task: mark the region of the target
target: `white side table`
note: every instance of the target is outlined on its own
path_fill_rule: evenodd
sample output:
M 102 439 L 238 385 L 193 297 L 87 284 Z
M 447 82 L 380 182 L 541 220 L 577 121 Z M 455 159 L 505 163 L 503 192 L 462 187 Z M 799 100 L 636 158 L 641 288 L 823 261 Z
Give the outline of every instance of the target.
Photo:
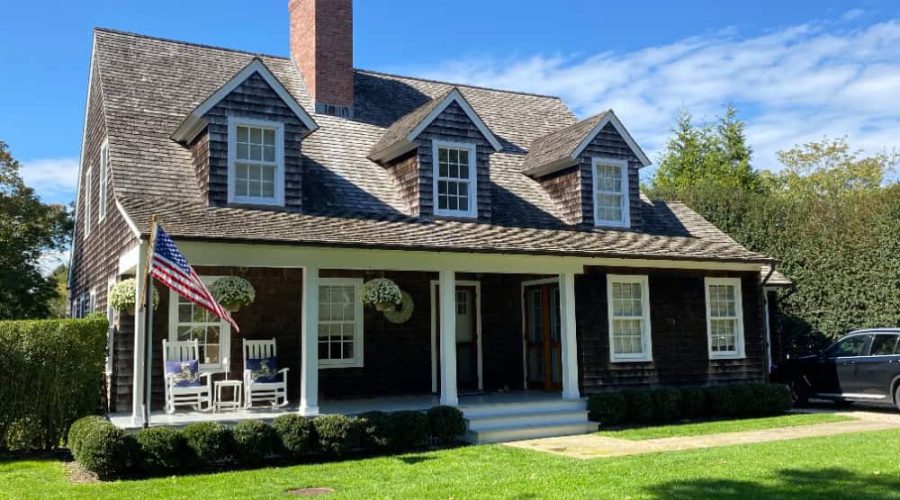
M 215 396 L 214 411 L 227 410 L 236 410 L 242 408 L 242 382 L 239 380 L 221 380 L 214 382 L 215 388 Z M 222 388 L 231 388 L 230 399 L 223 399 L 223 392 Z

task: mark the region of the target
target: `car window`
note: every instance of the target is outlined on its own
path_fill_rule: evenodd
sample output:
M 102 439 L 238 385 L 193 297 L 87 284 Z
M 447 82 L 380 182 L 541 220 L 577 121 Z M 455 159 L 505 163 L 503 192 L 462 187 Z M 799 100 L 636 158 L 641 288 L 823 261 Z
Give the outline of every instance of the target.
M 868 336 L 864 335 L 856 335 L 858 336 L 849 337 L 841 340 L 829 348 L 826 352 L 826 356 L 830 358 L 839 357 L 861 356 L 867 340 Z
M 870 351 L 870 356 L 892 355 L 898 352 L 897 351 L 898 335 L 887 335 L 881 334 L 874 337 Z

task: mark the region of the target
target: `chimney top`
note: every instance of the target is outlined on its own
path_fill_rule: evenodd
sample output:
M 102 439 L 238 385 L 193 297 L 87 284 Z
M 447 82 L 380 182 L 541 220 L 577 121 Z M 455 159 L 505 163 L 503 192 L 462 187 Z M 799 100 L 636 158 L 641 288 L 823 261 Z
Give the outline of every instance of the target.
M 291 58 L 298 67 L 315 103 L 316 112 L 344 117 L 352 117 L 354 99 L 353 80 L 352 0 L 289 0 Z

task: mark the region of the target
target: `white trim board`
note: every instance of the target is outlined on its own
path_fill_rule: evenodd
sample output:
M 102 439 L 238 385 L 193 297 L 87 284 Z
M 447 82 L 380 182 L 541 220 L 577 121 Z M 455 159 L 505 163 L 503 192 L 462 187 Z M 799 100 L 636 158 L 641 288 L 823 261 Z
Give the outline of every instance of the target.
M 75 251 L 77 228 L 79 221 L 79 212 L 78 208 L 81 191 L 81 175 L 84 165 L 84 160 L 87 138 L 86 133 L 90 108 L 93 74 L 95 66 L 95 59 L 97 40 L 97 32 L 95 31 L 92 37 L 92 45 L 89 66 L 89 74 L 84 111 L 83 115 L 82 138 L 78 166 L 78 172 L 76 180 L 75 206 L 73 216 L 72 247 L 69 253 L 68 265 L 67 288 L 72 289 L 72 274 Z
M 477 162 L 477 148 L 474 143 L 456 142 L 440 140 L 432 140 L 432 182 L 433 210 L 435 215 L 447 217 L 470 218 L 478 218 Z M 442 148 L 468 151 L 468 166 L 469 176 L 466 180 L 467 184 L 468 207 L 467 211 L 446 209 L 440 209 L 438 201 L 438 186 L 440 180 L 459 182 L 464 179 L 454 179 L 449 177 L 439 178 L 439 151 Z
M 630 209 L 629 172 L 628 162 L 623 159 L 599 156 L 591 158 L 591 168 L 592 190 L 591 196 L 593 209 L 594 227 L 604 227 L 627 228 L 631 226 Z M 600 220 L 598 216 L 599 208 L 597 202 L 598 195 L 597 182 L 597 171 L 599 165 L 620 168 L 622 177 L 622 190 L 617 194 L 621 196 L 620 209 L 623 216 L 622 221 Z M 608 194 L 612 192 L 608 191 L 603 194 Z
M 438 358 L 437 335 L 437 320 L 435 303 L 437 296 L 437 288 L 439 284 L 439 280 L 431 280 L 429 290 L 429 305 L 431 321 L 430 337 L 431 343 L 431 370 L 432 392 L 437 394 L 438 388 Z M 455 284 L 458 286 L 466 286 L 475 287 L 475 300 L 477 347 L 478 353 L 477 364 L 478 386 L 478 390 L 484 390 L 483 379 L 482 321 L 481 298 L 481 290 L 480 281 L 464 280 L 456 280 Z
M 704 278 L 704 297 L 706 316 L 706 331 L 708 347 L 708 356 L 710 360 L 731 359 L 744 359 L 746 356 L 744 325 L 744 316 L 742 304 L 743 297 L 742 288 L 742 279 L 734 277 L 707 277 Z M 734 287 L 735 315 L 737 320 L 735 334 L 735 351 L 719 352 L 712 351 L 712 337 L 711 325 L 712 321 L 710 303 L 710 286 L 723 285 Z
M 285 88 L 258 57 L 254 57 L 246 66 L 214 93 L 197 106 L 185 119 L 172 135 L 172 139 L 178 142 L 187 142 L 194 138 L 204 125 L 203 116 L 241 84 L 255 73 L 259 74 L 311 133 L 318 128 L 317 123 Z
M 636 275 L 606 274 L 606 288 L 608 329 L 609 359 L 610 363 L 647 362 L 653 362 L 652 337 L 651 308 L 649 293 L 649 279 L 647 275 Z M 641 302 L 642 308 L 641 315 L 642 329 L 641 334 L 642 352 L 638 354 L 615 354 L 613 325 L 615 320 L 613 302 L 613 283 L 638 283 L 641 287 Z M 627 319 L 634 319 L 633 316 Z

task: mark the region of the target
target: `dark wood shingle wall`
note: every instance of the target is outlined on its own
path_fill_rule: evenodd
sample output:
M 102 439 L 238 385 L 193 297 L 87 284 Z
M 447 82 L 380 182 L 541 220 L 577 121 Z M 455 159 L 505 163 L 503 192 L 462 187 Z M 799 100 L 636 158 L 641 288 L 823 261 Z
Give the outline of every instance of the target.
M 594 215 L 592 157 L 605 157 L 626 160 L 629 165 L 628 186 L 629 190 L 630 228 L 637 231 L 642 230 L 639 170 L 641 163 L 612 124 L 607 124 L 587 147 L 578 158 L 582 181 L 581 186 L 582 220 L 583 224 L 590 227 L 594 226 Z

